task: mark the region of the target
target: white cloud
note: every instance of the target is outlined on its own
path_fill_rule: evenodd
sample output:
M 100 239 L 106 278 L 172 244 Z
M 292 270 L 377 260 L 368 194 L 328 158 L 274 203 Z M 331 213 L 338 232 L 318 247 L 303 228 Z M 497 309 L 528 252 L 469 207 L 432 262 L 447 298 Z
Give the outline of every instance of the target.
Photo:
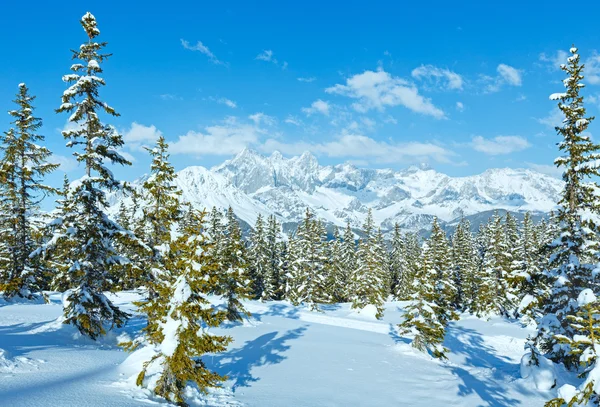
M 523 71 L 505 64 L 499 64 L 496 70 L 498 74 L 494 77 L 483 75 L 480 78 L 481 85 L 484 85 L 484 91 L 488 93 L 497 92 L 505 85 L 520 87 L 522 84 L 522 75 Z
M 529 167 L 530 168 L 541 173 L 557 178 L 562 178 L 563 169 L 556 167 L 558 166 L 541 164 L 530 163 L 526 163 Z
M 308 116 L 309 116 L 315 113 L 320 113 L 326 116 L 329 116 L 330 111 L 330 107 L 329 103 L 320 99 L 318 99 L 312 103 L 310 107 L 308 107 L 302 108 L 302 111 Z
M 297 80 L 301 82 L 303 82 L 310 83 L 315 81 L 317 79 L 314 77 L 298 77 Z
M 345 85 L 339 84 L 326 89 L 327 93 L 344 95 L 359 100 L 351 106 L 356 110 L 363 113 L 371 109 L 377 109 L 382 111 L 389 106 L 396 106 L 401 105 L 415 112 L 432 116 L 439 119 L 446 117 L 444 112 L 432 104 L 430 99 L 424 97 L 418 93 L 418 89 L 412 84 L 398 77 L 394 77 L 380 68 L 376 71 L 366 71 L 348 78 Z
M 471 147 L 477 151 L 490 155 L 501 155 L 521 151 L 530 147 L 530 143 L 525 139 L 519 136 L 497 136 L 492 139 L 487 139 L 481 136 L 474 136 L 471 142 Z
M 217 103 L 226 105 L 227 106 L 231 108 L 236 108 L 237 106 L 236 102 L 226 98 L 221 98 L 217 100 Z
M 459 101 L 457 102 L 456 103 L 456 109 L 460 112 L 464 111 L 465 108 L 463 103 Z
M 600 85 L 600 55 L 595 51 L 592 56 L 585 61 L 585 70 L 584 74 L 585 78 L 589 84 L 596 85 Z
M 430 65 L 422 65 L 419 67 L 414 69 L 411 74 L 413 78 L 421 80 L 427 80 L 436 87 L 446 90 L 461 90 L 464 82 L 462 76 L 452 71 Z
M 266 125 L 271 126 L 275 124 L 277 120 L 273 117 L 265 114 L 261 112 L 258 112 L 247 117 L 251 120 L 257 125 L 259 125 L 262 123 Z
M 497 66 L 497 71 L 504 81 L 510 85 L 515 86 L 522 86 L 522 75 L 521 71 L 515 68 L 505 64 L 501 64 Z
M 349 158 L 360 159 L 364 161 L 370 160 L 379 163 L 408 163 L 428 161 L 434 161 L 449 164 L 454 164 L 455 153 L 436 144 L 419 142 L 391 143 L 375 140 L 369 137 L 357 134 L 345 134 L 331 141 L 320 143 L 298 142 L 286 143 L 273 139 L 268 139 L 260 148 L 266 152 L 279 151 L 287 155 L 298 155 L 305 151 L 309 151 L 319 155 L 323 155 L 335 158 Z
M 126 147 L 132 150 L 141 150 L 145 146 L 154 144 L 163 133 L 153 125 L 147 126 L 133 122 L 130 128 L 123 133 L 123 137 Z
M 212 63 L 219 65 L 225 65 L 225 63 L 221 61 L 212 53 L 208 47 L 204 45 L 201 41 L 197 41 L 196 45 L 192 45 L 187 41 L 183 39 L 180 39 L 182 46 L 186 49 L 193 51 L 197 51 L 207 56 Z
M 548 64 L 549 68 L 556 70 L 560 70 L 560 65 L 566 63 L 568 57 L 568 53 L 563 50 L 558 50 L 552 55 L 548 55 L 542 52 L 539 56 L 539 60 Z
M 236 154 L 245 147 L 249 145 L 258 143 L 263 133 L 263 131 L 256 126 L 248 124 L 240 124 L 235 119 L 231 119 L 220 125 L 210 126 L 205 128 L 203 132 L 189 131 L 184 135 L 178 137 L 177 141 L 173 142 L 170 147 L 171 154 L 187 154 L 196 156 L 209 155 L 231 155 Z
M 65 156 L 56 154 L 52 154 L 48 159 L 48 162 L 54 164 L 59 164 L 58 170 L 65 172 L 69 172 L 77 168 L 78 164 L 77 160 L 72 156 Z
M 535 119 L 540 123 L 552 129 L 558 126 L 561 126 L 564 119 L 564 115 L 563 114 L 558 107 L 554 107 L 549 113 L 547 117 Z

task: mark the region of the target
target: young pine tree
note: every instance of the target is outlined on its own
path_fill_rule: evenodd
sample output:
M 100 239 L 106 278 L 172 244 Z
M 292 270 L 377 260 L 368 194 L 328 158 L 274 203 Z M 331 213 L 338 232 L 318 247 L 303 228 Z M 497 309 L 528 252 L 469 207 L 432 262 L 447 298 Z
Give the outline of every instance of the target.
M 457 308 L 474 312 L 476 306 L 479 281 L 477 273 L 477 255 L 471 230 L 470 222 L 463 218 L 458 225 L 452 237 L 452 261 L 454 278 L 455 284 L 458 288 L 457 293 L 457 300 L 455 304 Z
M 137 385 L 150 388 L 155 394 L 179 405 L 186 405 L 184 398 L 184 390 L 189 382 L 195 383 L 201 391 L 206 392 L 209 387 L 215 387 L 226 378 L 207 369 L 201 358 L 204 354 L 224 351 L 232 338 L 211 334 L 207 329 L 221 325 L 226 317 L 227 311 L 214 309 L 206 297 L 219 282 L 214 277 L 217 264 L 209 255 L 211 246 L 207 245 L 203 221 L 204 213 L 192 214 L 196 219 L 182 229 L 182 234 L 175 240 L 170 242 L 162 256 L 162 269 L 156 271 L 155 286 L 158 294 L 155 300 L 145 306 L 153 308 L 146 312 L 149 317 L 148 326 L 144 331 L 146 339 L 139 339 L 123 345 L 129 350 L 134 350 L 143 343 L 147 343 L 153 351 L 152 357 L 144 363 L 143 368 L 137 378 Z
M 101 64 L 109 55 L 100 53 L 107 43 L 95 41 L 99 33 L 94 15 L 86 13 L 80 22 L 89 40 L 74 51 L 73 58 L 79 61 L 71 66 L 73 73 L 62 77 L 71 86 L 63 93 L 62 104 L 57 111 L 71 113 L 69 120 L 74 128 L 63 131 L 68 147 L 80 149 L 73 154 L 84 167 L 85 175 L 72 189 L 71 211 L 55 222 L 55 232 L 46 249 L 68 250 L 68 255 L 64 257 L 64 268 L 69 270 L 69 286 L 73 289 L 65 295 L 64 322 L 75 326 L 81 333 L 94 339 L 106 332 L 106 328 L 124 325 L 128 315 L 114 306 L 102 291 L 114 288 L 109 280 L 110 268 L 117 263 L 126 263 L 127 259 L 115 249 L 116 235 L 129 233 L 108 217 L 105 211 L 107 205 L 106 192 L 122 189 L 123 185 L 116 179 L 106 165 L 107 160 L 115 164 L 127 165 L 131 164 L 117 152 L 123 144 L 123 140 L 113 127 L 103 124 L 100 119 L 101 112 L 111 116 L 118 115 L 112 107 L 100 100 L 99 92 L 105 81 L 99 76 L 102 72 Z
M 600 342 L 600 303 L 590 288 L 581 291 L 577 299 L 577 310 L 575 314 L 566 316 L 574 333 L 573 338 L 562 336 L 555 337 L 559 342 L 569 348 L 569 353 L 578 363 L 582 371 L 579 377 L 584 379 L 583 383 L 576 389 L 569 385 L 564 385 L 559 391 L 560 396 L 546 403 L 545 407 L 578 406 L 595 406 L 600 405 L 600 366 L 599 362 Z M 562 397 L 566 394 L 570 394 L 567 400 Z
M 389 255 L 389 268 L 390 290 L 392 294 L 396 298 L 398 298 L 398 292 L 401 290 L 400 285 L 400 279 L 403 272 L 403 262 L 406 255 L 406 252 L 404 244 L 404 240 L 400 229 L 400 225 L 397 223 L 395 224 L 391 243 L 391 249 Z
M 550 280 L 551 292 L 540 310 L 543 317 L 539 320 L 537 337 L 540 348 L 555 362 L 563 362 L 569 369 L 577 366 L 577 357 L 571 353 L 563 338 L 572 340 L 576 332 L 570 322 L 577 310 L 577 298 L 582 291 L 593 286 L 592 272 L 598 262 L 599 238 L 599 228 L 596 222 L 600 213 L 600 201 L 597 195 L 598 185 L 595 181 L 600 174 L 600 146 L 592 141 L 586 130 L 593 117 L 587 117 L 581 93 L 584 67 L 581 63 L 577 48 L 573 47 L 567 64 L 561 66 L 567 77 L 563 82 L 567 92 L 550 95 L 551 100 L 559 100 L 558 106 L 564 116 L 563 124 L 555 128 L 562 139 L 558 145 L 562 155 L 555 160 L 555 164 L 562 169 L 565 186 L 559 205 L 557 216 L 560 237 L 552 243 L 548 274 Z
M 281 267 L 282 260 L 281 257 L 281 248 L 280 244 L 281 236 L 281 226 L 274 215 L 270 215 L 267 220 L 266 234 L 267 248 L 269 258 L 268 269 L 265 276 L 265 290 L 264 288 L 263 298 L 267 300 L 276 300 L 281 299 L 282 294 Z
M 43 122 L 33 115 L 35 96 L 31 96 L 26 85 L 21 82 L 15 101 L 17 109 L 9 111 L 14 127 L 0 139 L 0 149 L 4 155 L 0 158 L 0 224 L 3 243 L 0 248 L 4 249 L 2 267 L 5 271 L 4 296 L 9 299 L 15 296 L 29 298 L 43 286 L 44 274 L 41 258 L 31 255 L 37 248 L 39 242 L 34 235 L 38 235 L 42 226 L 39 204 L 48 193 L 56 193 L 55 189 L 42 183 L 44 176 L 56 169 L 59 165 L 46 162 L 52 154 L 47 148 L 37 145 L 45 138 L 37 133 Z

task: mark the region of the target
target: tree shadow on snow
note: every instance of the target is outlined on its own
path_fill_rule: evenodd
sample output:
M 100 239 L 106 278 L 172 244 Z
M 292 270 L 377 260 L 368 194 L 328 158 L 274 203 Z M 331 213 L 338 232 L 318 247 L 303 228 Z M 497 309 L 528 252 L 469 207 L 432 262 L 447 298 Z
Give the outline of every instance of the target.
M 254 340 L 248 341 L 241 347 L 217 355 L 204 357 L 203 359 L 209 369 L 213 370 L 222 375 L 226 375 L 229 380 L 233 381 L 232 390 L 235 391 L 239 387 L 248 387 L 250 384 L 259 380 L 259 378 L 252 375 L 252 369 L 262 366 L 278 364 L 287 358 L 282 354 L 292 347 L 287 343 L 302 336 L 307 328 L 304 326 L 296 329 L 287 331 L 284 335 L 278 336 L 279 332 L 276 331 L 264 334 Z
M 506 393 L 505 385 L 507 381 L 513 381 L 519 372 L 519 365 L 508 358 L 497 354 L 494 348 L 485 344 L 481 334 L 474 330 L 450 324 L 447 329 L 444 345 L 454 354 L 465 356 L 465 365 L 478 369 L 487 369 L 479 372 L 475 370 L 471 372 L 461 367 L 451 364 L 447 365 L 450 369 L 462 382 L 459 386 L 458 396 L 464 396 L 475 393 L 485 402 L 485 406 L 496 407 L 515 406 L 521 404 L 519 400 L 509 397 Z M 532 394 L 522 386 L 518 386 L 520 391 L 524 393 Z M 490 371 L 491 375 L 483 373 Z
M 292 319 L 299 319 L 299 309 L 286 303 L 277 302 L 273 302 L 268 304 L 268 309 L 263 312 L 257 312 L 252 314 L 252 317 L 261 322 L 263 316 L 270 316 L 287 318 Z
M 389 326 L 388 336 L 393 339 L 396 344 L 400 343 L 410 345 L 412 342 L 412 340 L 408 338 L 404 337 L 399 334 L 397 326 L 394 324 L 390 323 Z
M 95 341 L 82 335 L 71 325 L 63 324 L 55 319 L 34 323 L 21 323 L 5 326 L 0 326 L 0 334 L 2 348 L 7 350 L 12 356 L 26 356 L 31 350 L 38 350 L 62 348 L 77 349 L 77 348 L 110 349 L 118 348 L 119 335 L 124 334 L 134 338 L 146 324 L 146 318 L 138 316 L 132 316 L 124 327 L 107 330 L 107 335 L 99 338 Z

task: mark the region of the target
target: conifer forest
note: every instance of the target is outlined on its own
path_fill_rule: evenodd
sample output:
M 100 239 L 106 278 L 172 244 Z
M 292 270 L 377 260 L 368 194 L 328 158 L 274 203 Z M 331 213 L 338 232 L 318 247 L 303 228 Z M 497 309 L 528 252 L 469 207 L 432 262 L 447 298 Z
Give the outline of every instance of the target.
M 133 138 L 124 134 L 118 105 L 110 99 L 125 100 L 134 89 L 112 80 L 111 69 L 129 69 L 118 61 L 127 43 L 113 49 L 120 38 L 111 33 L 112 25 L 88 12 L 70 23 L 79 29 L 61 66 L 51 67 L 64 92 L 53 95 L 37 80 L 12 85 L 13 94 L 0 94 L 11 106 L 0 136 L 0 406 L 315 406 L 490 406 L 600 406 L 600 152 L 591 111 L 598 108 L 598 97 L 587 85 L 599 83 L 600 62 L 595 51 L 567 44 L 544 89 L 546 109 L 554 108 L 556 119 L 549 148 L 556 158 L 542 164 L 560 174 L 554 178 L 531 170 L 452 179 L 425 167 L 400 170 L 360 170 L 352 164 L 322 167 L 309 152 L 299 157 L 282 147 L 268 157 L 250 149 L 238 149 L 236 158 L 212 169 L 180 165 L 181 141 L 198 133 L 175 138 L 157 131 L 151 142 L 139 138 L 135 158 L 126 147 Z M 381 74 L 377 92 L 388 86 L 414 93 L 418 88 L 379 69 L 326 89 L 325 94 L 354 97 L 356 112 L 381 111 L 393 102 L 386 98 L 377 106 L 362 81 Z M 427 64 L 411 72 L 415 84 L 429 68 L 432 88 L 448 78 L 450 89 L 460 77 Z M 53 114 L 67 125 L 54 135 L 37 108 L 38 99 L 53 102 Z M 400 206 L 416 190 L 429 188 L 434 182 L 447 192 L 437 201 L 427 194 L 412 203 L 414 214 Z M 320 99 L 304 110 L 304 122 L 318 115 L 334 120 L 335 107 Z M 512 67 L 500 63 L 498 81 L 487 83 L 487 92 L 517 83 Z M 213 66 L 227 65 L 202 43 L 193 45 L 182 38 L 182 49 L 206 56 Z M 292 69 L 269 50 L 253 59 L 282 71 Z M 506 200 L 491 195 L 490 178 L 505 177 Z M 79 172 L 67 172 L 53 147 L 59 143 Z M 448 117 L 425 97 L 417 114 Z M 262 113 L 250 116 L 259 134 L 275 121 Z M 380 181 L 389 195 L 369 198 L 366 186 Z M 476 148 L 506 148 L 514 135 Z M 232 100 L 215 98 L 209 102 L 239 110 Z M 488 198 L 464 198 L 474 190 L 488 191 Z M 539 189 L 516 196 L 512 188 L 527 189 L 526 182 Z M 347 199 L 349 204 L 342 210 L 329 201 Z M 122 176 L 137 167 L 141 176 Z M 310 84 L 315 78 L 300 78 L 295 82 Z M 318 157 L 330 157 L 323 144 Z M 213 143 L 208 135 L 194 143 Z M 389 154 L 401 154 L 388 142 Z M 363 139 L 362 149 L 375 149 Z M 391 90 L 389 98 L 405 98 Z

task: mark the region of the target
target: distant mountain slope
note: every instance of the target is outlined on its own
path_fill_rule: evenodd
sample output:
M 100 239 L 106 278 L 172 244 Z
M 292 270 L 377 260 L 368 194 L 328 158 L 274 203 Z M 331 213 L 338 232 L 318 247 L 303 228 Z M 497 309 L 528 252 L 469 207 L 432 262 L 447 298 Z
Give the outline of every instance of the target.
M 478 219 L 491 211 L 499 209 L 520 213 L 527 211 L 542 215 L 553 209 L 563 186 L 562 181 L 534 171 L 525 169 L 490 169 L 479 175 L 454 178 L 423 166 L 394 171 L 389 169 L 362 169 L 350 164 L 331 166 L 321 166 L 313 155 L 307 152 L 300 156 L 287 159 L 277 152 L 268 157 L 246 148 L 233 158 L 209 170 L 198 166 L 189 167 L 179 172 L 176 183 L 183 192 L 183 198 L 199 208 L 216 206 L 222 208 L 232 206 L 238 217 L 249 225 L 253 225 L 258 214 L 277 216 L 280 221 L 292 226 L 302 218 L 307 205 L 329 224 L 342 226 L 348 221 L 356 228 L 360 227 L 368 208 L 372 208 L 376 220 L 384 230 L 390 230 L 397 221 L 405 230 L 422 231 L 427 230 L 434 216 L 450 226 L 462 217 Z M 116 206 L 122 196 L 112 196 L 110 202 Z

